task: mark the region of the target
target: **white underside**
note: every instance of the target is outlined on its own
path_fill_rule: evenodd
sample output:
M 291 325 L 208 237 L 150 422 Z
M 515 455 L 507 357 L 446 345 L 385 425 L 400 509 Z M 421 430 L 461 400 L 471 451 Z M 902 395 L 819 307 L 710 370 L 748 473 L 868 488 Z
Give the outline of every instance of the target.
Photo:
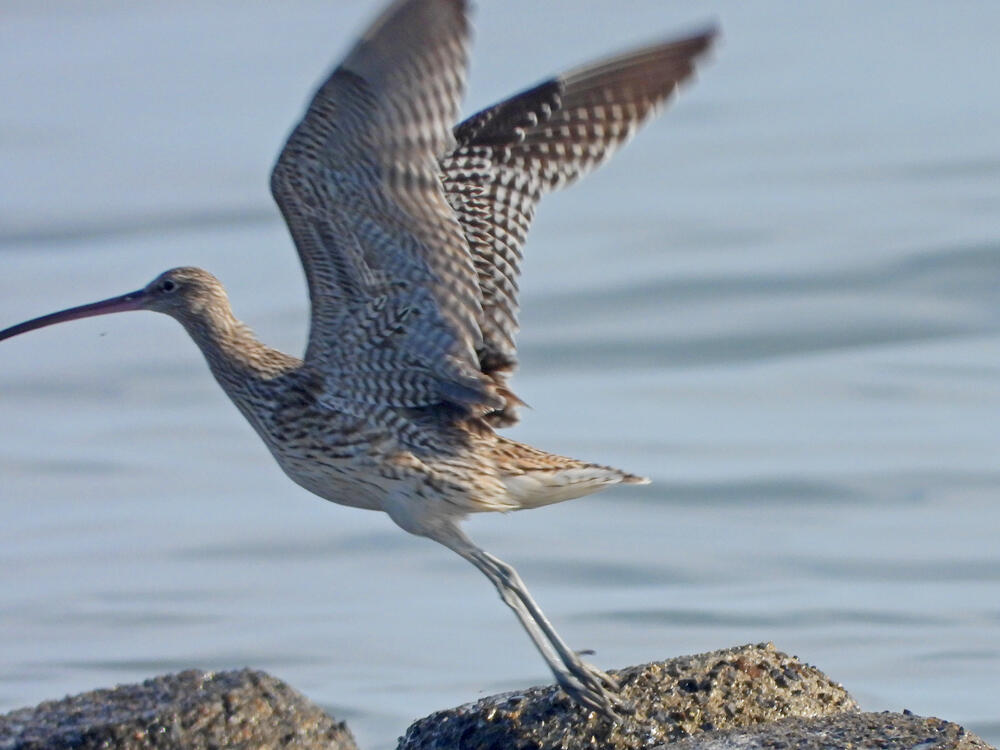
M 513 503 L 520 509 L 528 509 L 569 500 L 599 491 L 611 485 L 620 483 L 623 475 L 618 472 L 600 467 L 582 467 L 553 471 L 539 471 L 505 477 L 502 481 Z

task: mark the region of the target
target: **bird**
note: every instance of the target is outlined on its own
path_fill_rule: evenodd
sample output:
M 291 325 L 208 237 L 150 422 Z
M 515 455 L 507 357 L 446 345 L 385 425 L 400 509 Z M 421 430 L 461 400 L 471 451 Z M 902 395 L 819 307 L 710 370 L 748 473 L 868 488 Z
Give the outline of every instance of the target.
M 585 661 L 562 640 L 513 567 L 477 546 L 460 526 L 468 514 L 537 508 L 619 485 L 648 483 L 647 479 L 618 469 L 550 453 L 504 437 L 497 431 L 518 421 L 523 404 L 508 383 L 517 366 L 518 278 L 523 246 L 540 197 L 571 183 L 606 160 L 667 103 L 713 44 L 718 30 L 713 26 L 582 66 L 546 80 L 458 122 L 467 71 L 470 30 L 468 0 L 397 0 L 382 11 L 315 93 L 272 168 L 270 187 L 304 267 L 311 305 L 308 343 L 301 359 L 265 345 L 233 313 L 223 285 L 209 272 L 193 267 L 170 268 L 137 291 L 42 316 L 0 331 L 0 341 L 59 322 L 138 309 L 162 313 L 178 320 L 202 352 L 212 374 L 291 480 L 322 498 L 343 505 L 384 512 L 404 531 L 442 544 L 481 570 L 516 616 L 567 696 L 585 709 L 616 722 L 628 711 L 615 678 Z

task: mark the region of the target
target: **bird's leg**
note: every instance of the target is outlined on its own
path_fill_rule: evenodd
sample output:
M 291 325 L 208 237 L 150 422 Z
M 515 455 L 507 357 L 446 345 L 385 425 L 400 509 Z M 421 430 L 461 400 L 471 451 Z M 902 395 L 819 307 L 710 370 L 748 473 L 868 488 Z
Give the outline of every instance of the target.
M 572 651 L 561 638 L 539 606 L 534 600 L 520 576 L 512 566 L 483 550 L 479 550 L 480 554 L 497 568 L 517 593 L 532 619 L 544 633 L 548 640 L 564 662 L 579 661 L 578 652 Z M 584 664 L 588 672 L 597 678 L 608 687 L 615 691 L 620 690 L 620 685 L 614 678 L 590 664 Z
M 612 720 L 618 720 L 625 707 L 617 694 L 618 684 L 609 675 L 585 662 L 565 644 L 529 593 L 522 580 L 513 567 L 478 547 L 456 526 L 451 526 L 446 533 L 436 533 L 431 537 L 453 550 L 473 564 L 494 584 L 502 599 L 513 611 L 554 674 L 558 683 L 568 695 L 582 705 L 598 712 Z
M 580 659 L 578 653 L 570 649 L 557 632 L 533 598 L 517 572 L 513 567 L 492 555 L 481 550 L 480 554 L 497 570 L 509 588 L 515 592 L 526 611 L 530 620 L 544 635 L 545 641 L 559 655 L 560 663 L 587 686 L 604 694 L 610 690 L 615 709 L 625 709 L 616 693 L 621 688 L 616 679 L 594 666 Z

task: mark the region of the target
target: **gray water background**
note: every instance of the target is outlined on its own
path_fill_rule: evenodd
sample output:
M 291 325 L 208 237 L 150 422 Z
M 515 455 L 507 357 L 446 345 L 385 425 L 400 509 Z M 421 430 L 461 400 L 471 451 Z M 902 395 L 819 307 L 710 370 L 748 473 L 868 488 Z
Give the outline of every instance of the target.
M 715 19 L 724 41 L 696 84 L 605 169 L 544 203 L 527 247 L 518 393 L 534 407 L 511 435 L 553 451 L 613 464 L 653 477 L 652 487 L 623 489 L 528 513 L 472 519 L 472 537 L 516 566 L 568 641 L 608 668 L 766 639 L 825 670 L 870 709 L 906 709 L 953 719 L 1000 743 L 1000 172 L 1000 90 L 996 44 L 1000 4 L 980 2 L 546 2 L 480 0 L 468 112 L 579 62 Z M 364 747 L 390 747 L 412 718 L 490 693 L 551 680 L 543 664 L 485 579 L 445 549 L 401 533 L 384 516 L 323 503 L 287 481 L 219 390 L 180 327 L 165 317 L 136 314 L 81 321 L 4 342 L 0 351 L 0 710 L 176 669 L 254 666 L 272 671 L 351 724 Z M 302 272 L 266 187 L 271 161 L 316 83 L 377 8 L 372 2 L 23 2 L 0 2 L 0 325 L 139 287 L 165 267 L 206 266 L 227 284 L 236 310 L 266 342 L 297 354 L 304 346 L 307 311 Z

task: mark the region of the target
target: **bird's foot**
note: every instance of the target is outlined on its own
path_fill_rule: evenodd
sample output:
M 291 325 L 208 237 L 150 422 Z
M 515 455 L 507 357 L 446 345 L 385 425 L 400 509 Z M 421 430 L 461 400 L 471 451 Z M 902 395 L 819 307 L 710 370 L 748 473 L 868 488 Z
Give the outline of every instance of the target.
M 577 657 L 571 662 L 566 664 L 566 672 L 556 675 L 560 687 L 577 703 L 598 713 L 613 722 L 620 722 L 625 714 L 633 713 L 634 709 L 623 701 L 619 694 L 620 686 L 616 679 L 594 666 Z

